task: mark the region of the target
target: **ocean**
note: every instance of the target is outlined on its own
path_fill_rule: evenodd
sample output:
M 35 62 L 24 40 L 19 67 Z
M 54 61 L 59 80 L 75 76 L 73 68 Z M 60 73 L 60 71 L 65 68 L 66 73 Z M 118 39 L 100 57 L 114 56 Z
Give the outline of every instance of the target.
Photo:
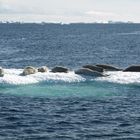
M 6 24 L 0 23 L 0 66 L 4 68 L 5 76 L 0 78 L 0 140 L 79 140 L 140 140 L 140 72 L 124 72 L 120 71 L 106 72 L 108 76 L 104 77 L 96 77 L 79 75 L 74 73 L 75 70 L 87 64 L 109 64 L 124 69 L 131 65 L 140 64 L 140 24 L 67 24 L 26 24 Z M 38 73 L 26 76 L 20 76 L 25 66 L 32 66 L 36 67 L 47 66 L 50 70 L 56 66 L 63 66 L 70 69 L 70 73 L 53 73 L 49 72 L 45 73 Z

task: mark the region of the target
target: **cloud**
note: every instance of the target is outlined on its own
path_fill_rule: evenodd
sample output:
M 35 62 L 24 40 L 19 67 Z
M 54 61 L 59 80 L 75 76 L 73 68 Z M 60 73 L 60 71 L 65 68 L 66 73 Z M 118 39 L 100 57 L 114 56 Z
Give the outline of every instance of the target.
M 138 6 L 140 2 L 139 3 L 140 0 L 137 0 L 138 3 L 136 4 L 132 2 L 126 5 L 126 1 L 131 1 L 129 0 L 123 0 L 125 1 L 120 0 L 112 2 L 112 0 L 75 0 L 24 0 L 0 0 L 0 20 L 9 20 L 18 21 L 16 20 L 25 21 L 43 21 L 70 22 L 94 22 L 99 21 L 99 22 L 111 20 L 128 21 L 126 20 L 135 21 L 139 21 L 140 23 L 139 14 L 139 8 Z M 129 6 L 133 6 L 135 8 L 133 8 Z
M 27 10 L 29 12 L 31 10 L 23 6 L 19 6 L 9 3 L 9 4 L 5 2 L 4 4 L 4 2 L 0 2 L 0 14 L 11 14 L 15 13 L 13 14 L 18 13 L 26 13 Z
M 9 6 L 8 5 L 4 5 L 0 0 L 0 14 L 3 13 L 7 12 L 9 10 Z
M 20 2 L 17 0 L 10 0 L 12 1 L 4 0 L 0 0 L 0 14 L 44 14 L 44 10 L 37 5 L 36 5 L 31 4 L 33 5 L 29 4 L 31 3 L 25 2 L 20 1 Z
M 0 0 L 0 15 L 5 14 L 10 15 L 14 15 L 12 14 L 16 15 L 17 13 L 17 15 L 21 14 L 21 15 L 25 14 L 25 16 L 27 15 L 38 16 L 36 15 L 42 16 L 40 15 L 45 16 L 71 16 L 75 17 L 80 16 L 85 16 L 83 12 L 84 11 L 68 8 L 62 8 L 58 6 L 59 7 L 53 6 L 48 6 L 53 4 L 51 3 L 53 2 L 46 4 L 47 2 L 42 5 L 42 3 L 37 4 L 38 0 L 37 1 L 33 3 L 32 0 L 28 0 L 28 3 L 23 2 L 21 3 L 17 0 L 13 0 L 9 1 L 7 0 L 3 1 L 5 0 Z
M 94 16 L 107 17 L 112 17 L 113 15 L 113 17 L 118 15 L 117 14 L 109 12 L 97 11 L 88 11 L 84 13 L 89 16 Z

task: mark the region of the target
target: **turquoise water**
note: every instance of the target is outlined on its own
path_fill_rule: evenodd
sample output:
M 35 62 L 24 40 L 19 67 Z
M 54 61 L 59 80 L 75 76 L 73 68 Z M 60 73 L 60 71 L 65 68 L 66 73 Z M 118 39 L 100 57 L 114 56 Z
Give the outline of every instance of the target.
M 83 83 L 78 83 L 72 84 L 74 83 L 66 84 L 55 84 L 57 83 L 53 84 L 37 84 L 22 86 L 9 87 L 2 89 L 4 88 L 1 88 L 5 94 L 12 94 L 20 96 L 42 96 L 56 98 L 60 97 L 64 98 L 71 97 L 88 97 L 92 96 L 99 97 L 97 96 L 102 97 L 112 95 L 113 97 L 113 92 L 115 97 L 115 92 L 111 90 L 116 90 L 111 88 L 111 85 L 106 84 L 102 83 L 92 82 L 81 82 Z

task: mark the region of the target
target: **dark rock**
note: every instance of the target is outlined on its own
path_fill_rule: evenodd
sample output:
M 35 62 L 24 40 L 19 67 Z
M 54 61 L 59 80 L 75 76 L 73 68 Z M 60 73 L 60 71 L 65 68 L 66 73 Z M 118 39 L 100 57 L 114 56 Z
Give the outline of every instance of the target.
M 93 70 L 93 71 L 102 72 L 104 71 L 104 69 L 100 67 L 92 65 L 84 65 L 83 68 L 87 68 Z
M 124 70 L 122 71 L 127 72 L 140 72 L 140 65 L 132 65 L 134 66 L 130 66 Z
M 51 72 L 56 73 L 57 72 L 62 73 L 60 72 L 67 73 L 68 73 L 69 69 L 61 66 L 58 66 L 54 67 L 51 71 Z

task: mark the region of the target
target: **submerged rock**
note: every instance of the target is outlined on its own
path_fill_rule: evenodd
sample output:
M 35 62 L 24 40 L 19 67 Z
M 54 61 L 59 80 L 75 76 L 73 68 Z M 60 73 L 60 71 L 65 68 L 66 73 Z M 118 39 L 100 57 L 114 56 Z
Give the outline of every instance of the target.
M 4 71 L 2 67 L 0 67 L 0 77 L 3 77 L 4 75 Z
M 140 72 L 140 65 L 132 65 L 134 66 L 130 66 L 124 70 L 122 71 L 125 72 Z
M 37 69 L 31 66 L 27 66 L 27 68 L 26 66 L 22 74 L 23 76 L 24 74 L 24 76 L 37 73 L 39 71 Z
M 89 76 L 105 76 L 101 73 L 96 71 L 94 71 L 88 68 L 81 68 L 77 70 L 76 69 L 75 74 L 77 74 Z
M 50 71 L 54 73 L 58 72 L 61 73 L 59 72 L 68 73 L 69 69 L 61 66 L 57 66 L 55 67 Z
M 100 67 L 108 71 L 121 71 L 122 69 L 109 65 L 103 64 L 98 64 L 95 66 Z
M 104 71 L 104 69 L 100 67 L 93 65 L 84 65 L 83 68 L 87 68 L 93 70 L 93 71 L 102 72 Z
M 38 68 L 38 72 L 42 72 L 43 73 L 48 71 L 48 68 L 45 66 Z

